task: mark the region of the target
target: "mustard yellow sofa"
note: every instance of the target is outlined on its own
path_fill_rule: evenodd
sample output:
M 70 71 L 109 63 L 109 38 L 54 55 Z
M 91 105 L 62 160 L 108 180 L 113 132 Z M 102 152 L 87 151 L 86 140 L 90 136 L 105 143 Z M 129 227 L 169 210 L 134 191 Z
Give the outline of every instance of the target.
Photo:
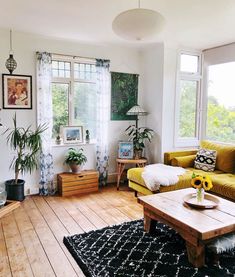
M 235 201 L 235 145 L 229 145 L 218 143 L 216 143 L 204 140 L 200 142 L 200 147 L 217 151 L 217 155 L 216 162 L 215 171 L 211 172 L 207 172 L 194 168 L 194 162 L 198 149 L 170 152 L 164 153 L 164 164 L 175 166 L 179 166 L 183 167 L 187 169 L 186 173 L 181 176 L 179 176 L 179 180 L 177 184 L 170 186 L 160 186 L 159 191 L 151 191 L 147 188 L 141 175 L 144 169 L 145 168 L 135 168 L 129 169 L 127 175 L 129 186 L 130 188 L 134 189 L 136 196 L 138 192 L 142 194 L 147 195 L 155 193 L 164 192 L 181 189 L 187 188 L 191 187 L 191 179 L 192 173 L 203 175 L 210 175 L 213 183 L 213 187 L 210 192 L 221 196 L 230 200 Z

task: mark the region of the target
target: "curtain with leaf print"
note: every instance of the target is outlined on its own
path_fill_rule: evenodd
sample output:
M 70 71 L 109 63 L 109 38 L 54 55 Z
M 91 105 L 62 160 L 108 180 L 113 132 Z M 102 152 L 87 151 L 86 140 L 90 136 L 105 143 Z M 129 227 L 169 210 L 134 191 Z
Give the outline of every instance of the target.
M 108 60 L 97 59 L 96 61 L 97 83 L 96 81 L 97 87 L 97 120 L 96 137 L 97 141 L 96 150 L 96 166 L 99 173 L 99 185 L 104 187 L 107 183 L 108 173 L 109 160 L 108 149 L 108 127 L 110 112 L 110 74 L 109 69 L 110 61 Z
M 51 85 L 52 67 L 52 57 L 50 53 L 44 52 L 36 52 L 37 60 L 36 64 L 37 90 L 37 114 L 38 124 L 47 124 L 47 129 L 42 135 L 42 150 L 40 156 L 40 173 L 39 194 L 42 195 L 54 194 L 56 189 L 55 188 L 53 180 L 54 173 L 53 170 L 53 160 L 51 144 L 53 118 L 52 105 Z

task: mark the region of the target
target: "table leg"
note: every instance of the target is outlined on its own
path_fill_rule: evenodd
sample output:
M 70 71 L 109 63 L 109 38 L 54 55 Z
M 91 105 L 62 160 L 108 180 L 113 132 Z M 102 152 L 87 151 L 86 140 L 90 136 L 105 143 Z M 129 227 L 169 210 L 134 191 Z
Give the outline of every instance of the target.
M 200 267 L 204 266 L 205 262 L 205 246 L 201 244 L 197 245 L 198 246 L 193 245 L 189 242 L 186 241 L 186 245 L 188 257 L 189 262 L 193 264 L 195 268 L 196 267 Z
M 153 233 L 156 228 L 156 221 L 151 218 L 148 216 L 144 215 L 144 231 L 151 234 L 152 233 Z
M 145 167 L 145 163 L 138 163 L 136 164 L 138 168 L 139 166 L 140 168 Z
M 118 170 L 117 175 L 117 190 L 119 190 L 119 186 L 121 177 L 123 172 L 125 168 L 125 164 L 119 163 L 117 163 L 117 172 Z

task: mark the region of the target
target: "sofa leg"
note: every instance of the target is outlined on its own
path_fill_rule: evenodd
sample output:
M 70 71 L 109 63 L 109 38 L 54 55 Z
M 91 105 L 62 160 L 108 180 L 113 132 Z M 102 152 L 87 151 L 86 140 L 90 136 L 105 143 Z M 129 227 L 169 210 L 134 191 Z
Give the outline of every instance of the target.
M 137 197 L 137 193 L 139 192 L 135 191 L 134 192 L 135 197 Z

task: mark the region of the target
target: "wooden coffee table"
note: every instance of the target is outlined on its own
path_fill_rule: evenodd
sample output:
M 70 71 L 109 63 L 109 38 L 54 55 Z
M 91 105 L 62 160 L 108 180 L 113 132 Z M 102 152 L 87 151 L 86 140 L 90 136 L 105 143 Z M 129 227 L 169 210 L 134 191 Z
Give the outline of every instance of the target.
M 189 206 L 183 203 L 183 197 L 188 194 L 196 191 L 192 188 L 156 194 L 147 196 L 139 197 L 138 202 L 143 205 L 144 211 L 144 228 L 146 232 L 153 232 L 157 220 L 171 227 L 179 233 L 186 242 L 186 246 L 188 255 L 188 260 L 196 267 L 202 267 L 205 263 L 205 245 L 216 237 L 221 236 L 228 233 L 235 232 L 235 203 L 221 198 L 217 197 L 220 201 L 220 203 L 215 209 L 207 209 L 201 210 L 189 207 Z

